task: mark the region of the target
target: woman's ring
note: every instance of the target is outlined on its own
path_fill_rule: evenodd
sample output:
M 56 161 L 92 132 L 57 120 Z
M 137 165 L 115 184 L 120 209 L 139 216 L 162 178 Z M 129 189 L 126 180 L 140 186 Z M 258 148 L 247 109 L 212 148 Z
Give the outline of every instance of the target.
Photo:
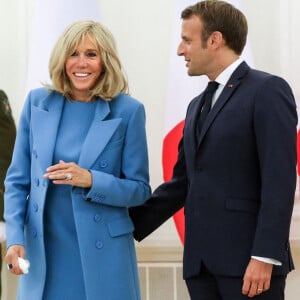
M 72 180 L 72 174 L 70 173 L 66 173 L 66 179 L 64 180 L 68 181 Z

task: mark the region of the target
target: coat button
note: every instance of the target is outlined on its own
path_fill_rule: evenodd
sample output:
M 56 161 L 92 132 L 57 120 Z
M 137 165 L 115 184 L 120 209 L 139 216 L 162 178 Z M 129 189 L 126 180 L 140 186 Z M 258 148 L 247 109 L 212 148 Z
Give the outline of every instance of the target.
M 99 222 L 101 220 L 101 216 L 99 214 L 95 214 L 94 219 L 95 222 Z
M 32 229 L 32 234 L 35 239 L 37 236 L 37 231 L 34 229 Z
M 39 180 L 40 179 L 36 178 L 34 180 L 35 185 L 38 186 L 39 186 Z
M 103 242 L 101 241 L 96 241 L 96 245 L 95 245 L 97 249 L 99 249 L 103 248 Z
M 103 195 L 100 194 L 96 195 L 95 199 L 96 197 L 96 200 L 100 201 L 104 201 L 106 197 Z
M 36 213 L 38 210 L 38 205 L 35 201 L 33 204 L 33 209 Z
M 102 168 L 106 168 L 108 165 L 107 161 L 106 160 L 102 160 L 100 163 L 100 167 Z
M 32 152 L 32 153 L 34 157 L 35 158 L 39 157 L 38 156 L 36 151 L 35 148 Z

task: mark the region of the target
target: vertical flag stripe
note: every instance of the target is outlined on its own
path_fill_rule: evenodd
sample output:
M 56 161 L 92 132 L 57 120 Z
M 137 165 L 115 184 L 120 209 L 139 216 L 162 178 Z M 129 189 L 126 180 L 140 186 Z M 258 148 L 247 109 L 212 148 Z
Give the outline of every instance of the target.
M 169 181 L 172 177 L 173 168 L 176 162 L 177 158 L 177 154 L 178 154 L 176 146 L 177 146 L 181 138 L 184 125 L 184 121 L 181 121 L 173 128 L 170 131 L 165 137 L 163 143 L 163 156 L 162 160 L 163 162 L 163 166 L 164 182 Z M 178 233 L 182 243 L 184 243 L 184 225 L 183 210 L 178 211 L 173 217 L 175 222 L 176 229 Z

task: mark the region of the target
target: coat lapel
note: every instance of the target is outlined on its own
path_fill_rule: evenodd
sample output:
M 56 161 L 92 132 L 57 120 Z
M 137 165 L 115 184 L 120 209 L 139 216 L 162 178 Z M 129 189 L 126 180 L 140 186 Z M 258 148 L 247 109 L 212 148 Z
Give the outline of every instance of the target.
M 53 154 L 55 146 L 58 128 L 59 125 L 65 99 L 64 97 L 57 93 L 53 92 L 48 95 L 38 106 L 33 106 L 32 111 L 32 129 L 34 137 L 34 147 L 33 149 L 38 157 L 43 173 L 46 169 L 46 168 L 53 164 Z M 105 147 L 121 122 L 121 118 L 117 118 L 110 120 L 104 120 L 110 112 L 109 103 L 100 99 L 99 99 L 96 108 L 94 119 L 91 125 L 83 145 L 79 159 L 79 165 L 88 169 L 94 162 Z
M 115 132 L 121 122 L 121 118 L 117 118 L 105 120 L 105 118 L 110 114 L 110 109 L 109 102 L 101 100 L 98 100 L 98 103 L 96 107 L 95 116 L 82 147 L 81 152 L 78 163 L 81 167 L 89 169 L 93 164 L 108 143 L 112 136 Z
M 227 102 L 238 87 L 242 79 L 249 70 L 250 69 L 248 65 L 244 62 L 234 71 L 234 72 L 226 84 L 222 92 L 212 109 L 208 115 L 206 120 L 203 125 L 199 139 L 198 147 L 200 146 L 202 142 L 204 137 L 212 123 L 223 107 Z
M 53 154 L 54 148 L 56 141 L 57 131 L 59 124 L 61 116 L 64 101 L 64 97 L 57 93 L 51 92 L 41 103 L 41 105 L 32 107 L 32 129 L 34 142 L 34 146 L 33 151 L 35 151 L 43 171 L 53 163 Z

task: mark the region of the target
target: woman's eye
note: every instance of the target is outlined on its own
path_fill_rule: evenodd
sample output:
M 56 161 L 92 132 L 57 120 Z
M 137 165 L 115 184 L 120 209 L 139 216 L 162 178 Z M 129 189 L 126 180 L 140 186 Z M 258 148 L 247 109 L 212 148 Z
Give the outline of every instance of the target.
M 97 55 L 97 53 L 95 52 L 88 52 L 87 55 L 89 57 L 96 57 Z
M 76 51 L 70 54 L 72 55 L 69 56 L 77 56 L 78 55 Z

